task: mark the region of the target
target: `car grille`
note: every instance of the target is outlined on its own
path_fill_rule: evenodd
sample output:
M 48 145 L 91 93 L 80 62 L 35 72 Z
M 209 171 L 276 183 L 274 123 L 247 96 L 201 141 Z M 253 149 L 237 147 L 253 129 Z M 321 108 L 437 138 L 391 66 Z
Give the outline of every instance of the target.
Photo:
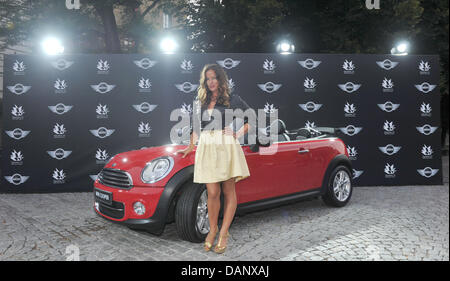
M 132 182 L 131 178 L 128 173 L 125 172 L 120 170 L 105 168 L 100 172 L 98 176 L 98 180 L 104 185 L 116 188 L 121 188 L 128 189 L 132 187 Z
M 109 217 L 116 219 L 122 219 L 124 216 L 124 204 L 120 202 L 113 201 L 111 206 L 109 206 L 101 202 L 97 201 L 98 205 L 98 211 L 103 214 Z

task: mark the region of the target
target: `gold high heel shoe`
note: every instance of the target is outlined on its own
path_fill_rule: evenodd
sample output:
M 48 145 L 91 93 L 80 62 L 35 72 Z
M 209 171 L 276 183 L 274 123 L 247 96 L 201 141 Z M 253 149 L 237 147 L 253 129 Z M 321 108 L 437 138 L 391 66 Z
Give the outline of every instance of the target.
M 214 253 L 215 252 L 219 254 L 223 254 L 225 251 L 227 247 L 228 246 L 222 246 L 222 241 L 224 238 L 228 238 L 230 235 L 228 231 L 227 234 L 223 236 L 220 236 L 219 234 L 219 239 L 217 244 L 214 249 Z M 228 240 L 227 243 L 228 245 Z
M 204 246 L 204 250 L 208 252 L 209 251 L 211 250 L 212 246 L 213 242 L 214 244 L 215 238 L 216 236 L 219 231 L 218 226 L 216 226 L 216 231 L 213 238 L 213 241 L 211 242 L 206 241 L 206 237 L 205 239 Z M 208 234 L 209 236 L 209 233 Z

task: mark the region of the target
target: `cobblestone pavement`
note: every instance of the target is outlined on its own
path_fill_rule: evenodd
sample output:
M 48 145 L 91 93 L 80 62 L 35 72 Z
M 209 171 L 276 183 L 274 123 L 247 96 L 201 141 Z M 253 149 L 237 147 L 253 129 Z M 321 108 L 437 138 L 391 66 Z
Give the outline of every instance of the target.
M 237 217 L 230 230 L 229 248 L 224 255 L 203 251 L 202 245 L 181 240 L 177 237 L 175 224 L 168 225 L 161 237 L 142 232 L 133 231 L 123 226 L 109 222 L 94 214 L 92 207 L 93 194 L 89 193 L 33 194 L 0 194 L 0 260 L 66 260 L 78 256 L 80 260 L 230 260 L 256 261 L 277 260 L 285 261 L 302 260 L 449 260 L 449 205 L 448 156 L 444 159 L 445 171 L 444 186 L 359 187 L 355 188 L 352 199 L 345 208 L 332 208 L 325 206 L 321 200 L 311 200 Z

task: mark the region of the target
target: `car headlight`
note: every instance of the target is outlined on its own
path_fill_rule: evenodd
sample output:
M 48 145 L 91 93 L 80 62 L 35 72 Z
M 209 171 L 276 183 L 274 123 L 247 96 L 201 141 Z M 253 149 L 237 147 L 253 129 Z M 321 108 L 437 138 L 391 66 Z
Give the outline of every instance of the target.
M 144 183 L 154 183 L 162 179 L 169 174 L 169 173 L 172 169 L 174 165 L 174 161 L 172 157 L 168 156 L 164 156 L 153 160 L 146 165 L 141 174 L 141 178 Z

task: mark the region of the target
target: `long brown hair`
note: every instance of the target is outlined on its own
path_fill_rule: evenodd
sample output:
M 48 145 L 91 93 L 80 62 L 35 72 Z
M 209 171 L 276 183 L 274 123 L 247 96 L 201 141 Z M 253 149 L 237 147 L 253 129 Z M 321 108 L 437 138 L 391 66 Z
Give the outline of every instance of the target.
M 227 107 L 231 106 L 229 102 L 230 98 L 229 82 L 228 77 L 226 73 L 223 68 L 216 64 L 208 64 L 204 66 L 202 71 L 200 75 L 200 85 L 198 91 L 197 97 L 201 102 L 202 106 L 205 105 L 207 106 L 210 103 L 212 94 L 207 85 L 206 74 L 207 71 L 212 70 L 215 72 L 217 79 L 219 83 L 218 90 L 219 94 L 217 99 L 217 103 L 226 105 Z

